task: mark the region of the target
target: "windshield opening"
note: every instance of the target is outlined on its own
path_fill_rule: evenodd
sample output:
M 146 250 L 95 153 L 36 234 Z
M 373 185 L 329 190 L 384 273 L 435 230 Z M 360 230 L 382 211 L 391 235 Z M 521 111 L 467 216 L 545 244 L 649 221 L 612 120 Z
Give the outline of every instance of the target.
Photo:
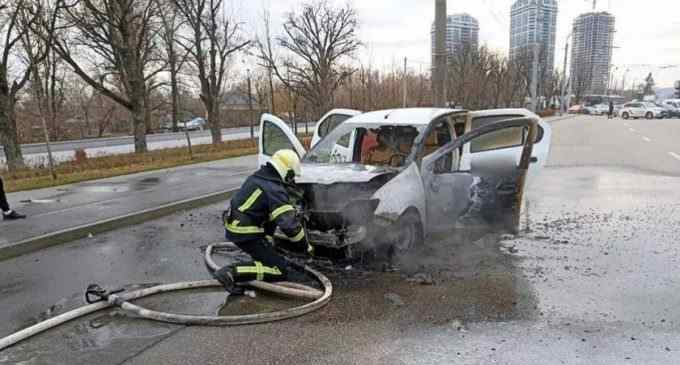
M 362 124 L 358 123 L 351 123 L 338 126 L 305 155 L 303 161 L 309 163 L 338 164 L 358 163 L 377 166 L 400 167 L 404 165 L 412 149 L 415 138 L 424 130 L 426 126 L 401 125 L 387 124 L 381 125 L 373 123 Z

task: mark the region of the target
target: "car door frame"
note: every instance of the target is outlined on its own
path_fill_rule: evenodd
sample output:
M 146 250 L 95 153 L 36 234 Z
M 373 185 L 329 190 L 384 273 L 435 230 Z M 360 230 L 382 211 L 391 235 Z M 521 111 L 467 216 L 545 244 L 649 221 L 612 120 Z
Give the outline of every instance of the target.
M 321 141 L 331 131 L 327 131 L 323 138 L 319 135 L 319 131 L 322 124 L 327 120 L 331 118 L 336 115 L 340 115 L 349 116 L 348 120 L 349 119 L 357 115 L 363 114 L 363 112 L 358 110 L 348 109 L 341 109 L 337 108 L 330 111 L 323 115 L 316 124 L 314 130 L 311 143 L 309 148 L 313 147 Z
M 530 161 L 530 175 L 534 175 L 547 164 L 550 152 L 552 133 L 552 127 L 537 115 L 526 109 L 493 109 L 489 110 L 473 111 L 469 112 L 469 124 L 472 128 L 475 118 L 494 117 L 508 117 L 498 121 L 520 118 L 535 118 L 538 120 L 537 131 L 537 135 L 541 137 L 538 143 L 534 143 L 532 154 Z M 482 154 L 485 156 L 497 154 L 516 154 L 521 145 L 514 146 L 511 153 L 508 149 L 511 147 L 485 151 L 471 152 L 469 143 L 464 146 L 464 155 L 461 161 L 461 166 L 470 169 L 475 158 L 475 155 Z M 528 138 L 528 136 L 523 136 L 523 138 Z M 518 164 L 520 159 L 517 159 Z
M 532 153 L 535 138 L 538 132 L 538 128 L 539 118 L 533 116 L 516 118 L 494 122 L 473 130 L 459 137 L 427 156 L 423 156 L 420 166 L 422 185 L 425 192 L 426 206 L 425 211 L 427 215 L 431 214 L 431 209 L 428 208 L 429 190 L 430 182 L 426 180 L 434 173 L 434 163 L 445 155 L 467 144 L 474 139 L 489 133 L 506 128 L 519 127 L 527 127 L 528 131 L 527 136 L 522 147 L 522 152 L 518 166 L 516 168 L 518 172 L 518 185 L 515 208 L 517 210 L 513 212 L 513 219 L 518 224 L 519 214 Z M 428 231 L 441 229 L 436 226 L 436 221 L 429 216 L 425 216 L 428 223 Z M 470 174 L 470 171 L 461 171 L 459 166 L 459 170 L 451 172 L 453 174 Z M 467 150 L 464 147 L 463 154 Z M 453 200 L 459 197 L 452 197 Z M 456 220 L 460 217 L 455 217 Z M 462 156 L 458 159 L 461 160 Z
M 306 150 L 300 141 L 295 135 L 291 128 L 281 119 L 271 114 L 265 113 L 261 116 L 260 120 L 258 140 L 258 166 L 262 166 L 271 160 L 271 155 L 265 155 L 264 148 L 265 129 L 266 123 L 270 123 L 281 130 L 288 139 L 294 150 L 301 159 L 306 154 Z

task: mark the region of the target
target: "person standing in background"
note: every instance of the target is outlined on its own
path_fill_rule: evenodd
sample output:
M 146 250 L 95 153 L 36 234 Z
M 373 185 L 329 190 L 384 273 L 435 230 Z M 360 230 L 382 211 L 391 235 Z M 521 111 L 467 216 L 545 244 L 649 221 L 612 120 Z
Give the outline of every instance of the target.
M 12 220 L 23 219 L 27 217 L 11 209 L 4 190 L 3 179 L 0 177 L 0 210 L 2 210 L 2 214 L 3 220 Z

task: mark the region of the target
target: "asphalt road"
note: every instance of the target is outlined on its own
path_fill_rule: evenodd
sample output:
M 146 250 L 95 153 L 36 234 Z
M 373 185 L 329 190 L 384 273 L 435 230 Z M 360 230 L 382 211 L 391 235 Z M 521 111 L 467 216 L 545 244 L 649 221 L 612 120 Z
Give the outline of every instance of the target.
M 678 239 L 680 235 L 680 120 L 609 121 L 601 117 L 580 117 L 554 123 L 551 158 L 548 165 L 527 190 L 521 235 L 501 237 L 483 232 L 460 232 L 439 242 L 427 242 L 427 249 L 409 264 L 415 270 L 392 273 L 365 271 L 360 267 L 329 272 L 337 288 L 330 306 L 311 315 L 286 322 L 233 328 L 188 327 L 167 325 L 129 318 L 116 311 L 96 314 L 70 323 L 0 353 L 0 364 L 28 363 L 33 364 L 271 364 L 275 363 L 322 364 L 680 364 L 680 273 Z M 218 204 L 1 262 L 0 266 L 0 337 L 38 320 L 82 304 L 82 291 L 92 281 L 109 287 L 206 278 L 200 248 L 223 237 L 218 215 L 224 207 Z M 269 309 L 281 304 L 262 298 L 255 300 L 244 298 L 224 306 L 224 293 L 172 294 L 143 301 L 149 306 L 189 313 L 213 313 Z M 435 285 L 420 285 L 404 280 L 417 271 L 432 276 Z

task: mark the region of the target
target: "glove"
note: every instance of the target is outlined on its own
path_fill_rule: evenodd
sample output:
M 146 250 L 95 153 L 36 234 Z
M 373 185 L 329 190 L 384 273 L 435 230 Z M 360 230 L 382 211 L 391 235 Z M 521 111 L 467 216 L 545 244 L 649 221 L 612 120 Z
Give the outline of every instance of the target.
M 315 251 L 314 246 L 313 246 L 307 242 L 307 253 L 311 256 L 315 256 Z

